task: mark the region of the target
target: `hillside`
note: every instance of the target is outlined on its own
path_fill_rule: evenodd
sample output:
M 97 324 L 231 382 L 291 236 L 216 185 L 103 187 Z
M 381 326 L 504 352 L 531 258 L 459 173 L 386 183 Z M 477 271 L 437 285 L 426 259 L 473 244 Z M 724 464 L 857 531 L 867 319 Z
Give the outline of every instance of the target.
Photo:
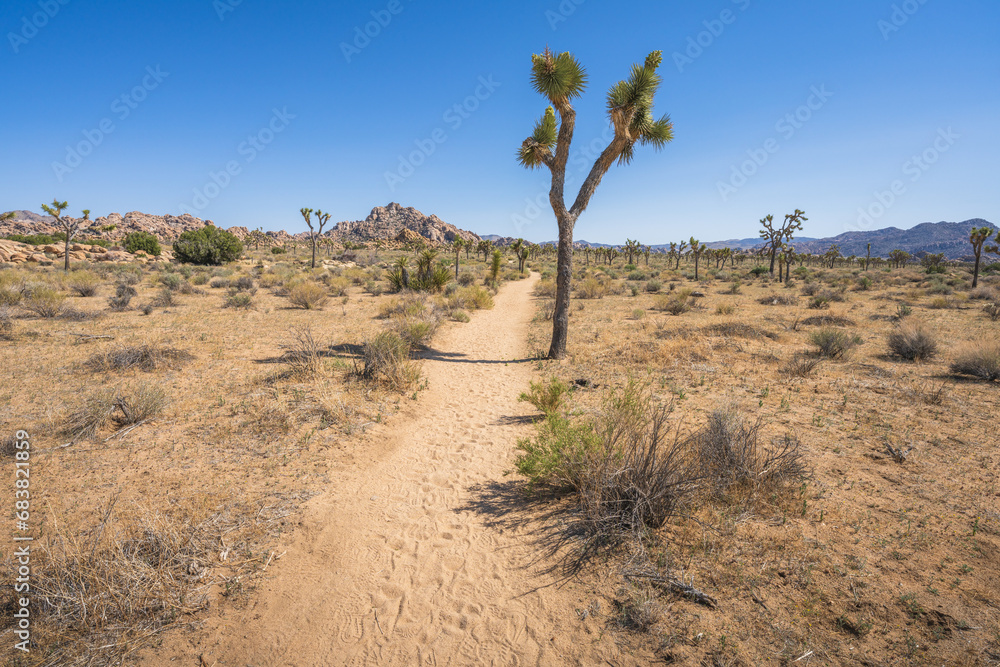
M 843 256 L 862 256 L 866 254 L 868 242 L 872 244 L 872 255 L 886 257 L 892 250 L 899 249 L 912 253 L 944 253 L 947 259 L 971 259 L 970 233 L 973 228 L 987 226 L 996 229 L 996 225 L 979 218 L 960 222 L 923 223 L 908 229 L 889 227 L 875 230 L 846 232 L 837 236 L 817 239 L 808 237 L 796 238 L 793 243 L 796 252 L 818 254 L 824 253 L 834 244 L 838 245 Z M 708 243 L 709 248 L 722 248 L 727 247 L 748 250 L 761 246 L 764 242 L 759 238 L 747 238 Z
M 331 238 L 356 242 L 363 242 L 376 239 L 395 239 L 406 229 L 432 242 L 439 243 L 451 243 L 457 236 L 469 241 L 477 241 L 481 238 L 475 233 L 460 229 L 454 225 L 445 222 L 435 215 L 427 216 L 412 207 L 404 207 L 397 203 L 393 202 L 386 206 L 375 207 L 364 221 L 346 221 L 338 223 L 328 234 Z

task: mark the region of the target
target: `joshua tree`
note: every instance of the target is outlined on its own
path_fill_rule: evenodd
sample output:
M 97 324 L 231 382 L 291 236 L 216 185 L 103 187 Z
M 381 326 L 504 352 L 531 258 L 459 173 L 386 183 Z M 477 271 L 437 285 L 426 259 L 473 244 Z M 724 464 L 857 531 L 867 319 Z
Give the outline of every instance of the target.
M 825 260 L 829 262 L 829 266 L 831 269 L 835 268 L 836 260 L 842 257 L 839 245 L 833 244 L 830 248 L 823 256 Z
M 526 248 L 526 244 L 524 240 L 519 238 L 510 245 L 518 261 L 518 265 L 519 273 L 523 273 L 523 269 L 524 261 L 527 257 Z
M 639 255 L 640 255 L 642 246 L 639 242 L 628 238 L 623 250 L 627 258 L 627 264 L 634 265 Z
M 972 285 L 973 289 L 977 287 L 981 256 L 985 244 L 990 238 L 993 232 L 992 228 L 984 226 L 983 227 L 971 229 L 970 242 L 972 244 L 975 257 L 974 274 Z
M 502 252 L 498 249 L 493 249 L 490 268 L 490 282 L 494 287 L 498 285 L 500 271 L 502 263 Z
M 569 52 L 555 53 L 547 49 L 543 53 L 532 57 L 532 85 L 536 91 L 546 97 L 551 104 L 537 123 L 531 136 L 523 142 L 519 151 L 519 163 L 528 168 L 547 167 L 551 173 L 550 203 L 555 214 L 559 231 L 555 308 L 553 318 L 553 332 L 548 358 L 561 359 L 566 355 L 572 271 L 573 232 L 576 221 L 584 211 L 603 177 L 615 162 L 625 165 L 633 159 L 636 142 L 661 148 L 673 139 L 673 128 L 668 116 L 655 120 L 652 114 L 654 98 L 661 82 L 657 70 L 663 58 L 660 51 L 649 53 L 643 65 L 634 65 L 629 78 L 614 85 L 607 94 L 608 114 L 614 130 L 614 137 L 595 162 L 583 183 L 572 206 L 567 207 L 564 193 L 566 168 L 575 127 L 576 112 L 570 101 L 581 95 L 587 83 L 587 76 L 581 64 Z
M 871 260 L 871 243 L 868 243 L 866 248 L 865 267 L 865 272 L 868 271 Z
M 647 266 L 648 268 L 651 251 L 650 245 L 643 246 L 642 251 L 645 261 L 645 266 Z
M 455 251 L 455 279 L 458 280 L 459 274 L 459 267 L 460 253 L 463 248 L 467 247 L 464 239 L 460 236 L 456 236 L 453 242 L 453 248 Z
M 765 240 L 765 247 L 770 257 L 770 274 L 774 273 L 776 253 L 781 249 L 783 243 L 792 240 L 795 230 L 802 230 L 802 222 L 808 220 L 804 215 L 804 211 L 796 209 L 793 214 L 786 214 L 783 223 L 776 227 L 772 215 L 768 215 L 759 221 L 762 226 L 759 236 Z
M 62 213 L 68 206 L 67 202 L 54 199 L 51 205 L 43 204 L 41 207 L 44 212 L 54 217 L 57 223 L 62 229 L 65 235 L 64 265 L 64 269 L 67 273 L 70 268 L 70 243 L 80 229 L 81 220 L 69 217 L 62 218 Z M 89 221 L 90 209 L 83 209 L 83 221 Z
M 695 267 L 695 274 L 694 278 L 696 282 L 699 278 L 698 273 L 700 256 L 707 250 L 707 246 L 691 236 L 690 243 L 690 254 L 694 257 Z
M 314 212 L 311 208 L 301 208 L 300 212 L 308 225 L 312 251 L 311 268 L 315 268 L 316 264 L 316 251 L 317 237 L 321 235 L 323 228 L 331 216 L 329 213 L 324 213 L 318 209 L 315 212 L 319 226 L 318 231 L 314 229 L 313 223 L 311 217 Z
M 683 256 L 689 244 L 685 241 L 681 241 L 677 247 L 676 261 L 675 270 L 679 270 L 680 261 L 682 254 Z
M 907 252 L 897 248 L 889 253 L 888 258 L 894 268 L 898 268 L 903 266 L 910 259 L 911 255 Z

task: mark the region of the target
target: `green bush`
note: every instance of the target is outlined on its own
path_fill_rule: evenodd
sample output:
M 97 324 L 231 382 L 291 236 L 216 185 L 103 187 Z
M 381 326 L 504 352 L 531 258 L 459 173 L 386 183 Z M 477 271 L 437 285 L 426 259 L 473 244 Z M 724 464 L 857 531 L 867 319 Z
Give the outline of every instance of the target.
M 758 277 L 766 273 L 769 273 L 769 268 L 762 266 L 757 266 L 750 270 L 750 274 L 756 277 Z
M 128 252 L 133 253 L 141 250 L 152 256 L 158 256 L 162 253 L 158 238 L 154 235 L 150 233 L 142 231 L 136 231 L 127 235 L 123 241 L 123 246 Z
M 277 246 L 275 246 L 270 249 L 271 254 L 275 255 L 284 254 L 286 253 L 286 249 L 283 247 Z
M 179 261 L 188 263 L 206 265 L 219 265 L 239 259 L 243 252 L 243 244 L 236 236 L 213 225 L 207 225 L 199 229 L 186 231 L 173 244 L 174 255 Z
M 517 447 L 523 453 L 518 455 L 514 465 L 518 472 L 528 478 L 530 487 L 540 484 L 567 490 L 580 488 L 588 459 L 600 446 L 600 439 L 590 423 L 573 423 L 564 415 L 552 414 L 539 424 L 536 437 L 518 440 Z
M 518 401 L 531 403 L 534 407 L 547 416 L 561 412 L 564 405 L 565 398 L 570 390 L 569 385 L 553 376 L 549 382 L 530 382 L 530 392 L 523 392 L 518 396 Z
M 820 356 L 832 358 L 840 358 L 845 356 L 856 346 L 862 342 L 861 338 L 842 329 L 824 328 L 812 333 L 810 337 L 811 342 L 816 345 Z

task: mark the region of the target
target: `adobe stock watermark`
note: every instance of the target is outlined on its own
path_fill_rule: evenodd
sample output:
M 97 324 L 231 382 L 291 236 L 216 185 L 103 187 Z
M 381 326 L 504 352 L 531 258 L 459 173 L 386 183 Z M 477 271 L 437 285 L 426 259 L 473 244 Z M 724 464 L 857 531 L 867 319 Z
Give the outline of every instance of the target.
M 17 32 L 9 31 L 7 37 L 15 55 L 32 39 L 58 14 L 62 6 L 67 5 L 70 0 L 40 0 L 37 4 L 39 10 L 29 15 L 22 16 L 20 28 Z
M 706 50 L 710 48 L 725 31 L 728 26 L 736 22 L 739 14 L 728 8 L 721 11 L 717 18 L 706 20 L 701 23 L 705 29 L 693 36 L 688 37 L 686 47 L 683 52 L 673 51 L 672 58 L 679 73 L 683 73 L 685 68 L 703 55 Z M 730 0 L 741 12 L 745 12 L 751 6 L 751 0 Z
M 276 136 L 285 130 L 296 115 L 289 113 L 286 107 L 280 110 L 276 108 L 272 110 L 272 115 L 268 122 L 255 133 L 247 136 L 236 148 L 236 152 L 242 159 L 233 159 L 226 162 L 219 171 L 209 171 L 204 185 L 193 189 L 193 196 L 190 203 L 181 203 L 178 208 L 182 214 L 196 215 L 208 207 L 232 183 L 233 178 L 241 174 L 245 166 L 251 163 L 275 140 Z
M 339 47 L 347 63 L 351 63 L 353 58 L 358 55 L 366 48 L 392 23 L 394 17 L 402 13 L 405 8 L 402 0 L 390 0 L 383 9 L 371 11 L 372 20 L 355 27 L 350 42 L 341 41 Z
M 437 127 L 426 138 L 414 140 L 415 149 L 405 155 L 399 154 L 397 168 L 383 172 L 385 180 L 391 192 L 395 192 L 396 188 L 403 183 L 436 152 L 437 148 L 449 139 L 448 131 L 443 127 Z M 442 115 L 442 120 L 452 132 L 457 131 L 501 85 L 491 75 L 478 77 L 478 84 L 474 91 L 462 101 L 451 106 Z
M 51 166 L 58 181 L 62 183 L 67 175 L 71 173 L 82 164 L 84 159 L 95 151 L 117 128 L 113 117 L 104 117 L 94 128 L 82 130 L 83 139 L 72 145 L 67 145 L 65 158 L 62 162 L 54 161 Z M 147 66 L 145 75 L 139 83 L 131 89 L 115 98 L 110 105 L 110 111 L 118 121 L 125 121 L 139 105 L 169 76 L 169 72 L 162 72 L 160 64 L 155 67 Z
M 883 37 L 884 41 L 888 41 L 893 33 L 898 32 L 929 0 L 904 0 L 902 3 L 892 5 L 889 20 L 881 19 L 877 22 L 877 26 Z
M 220 22 L 225 20 L 227 14 L 232 13 L 238 6 L 242 4 L 243 0 L 213 0 L 212 5 L 220 21 Z
M 907 181 L 895 179 L 889 185 L 887 190 L 875 191 L 871 202 L 866 206 L 858 208 L 858 216 L 856 225 L 848 225 L 845 231 L 865 231 L 873 228 L 876 222 L 885 215 L 898 199 L 907 193 L 907 183 L 917 183 L 954 145 L 961 136 L 949 128 L 939 128 L 933 143 L 921 152 L 913 155 L 903 163 L 901 170 Z
M 781 141 L 775 137 L 770 137 L 759 147 L 746 150 L 748 158 L 738 165 L 732 165 L 730 177 L 727 181 L 717 181 L 717 189 L 724 202 L 746 184 L 781 148 Z M 784 141 L 791 140 L 813 117 L 827 102 L 834 95 L 823 85 L 810 87 L 811 93 L 805 102 L 793 111 L 778 119 L 774 127 Z
M 555 10 L 550 9 L 545 11 L 545 17 L 553 31 L 557 30 L 560 23 L 566 22 L 586 0 L 562 0 Z

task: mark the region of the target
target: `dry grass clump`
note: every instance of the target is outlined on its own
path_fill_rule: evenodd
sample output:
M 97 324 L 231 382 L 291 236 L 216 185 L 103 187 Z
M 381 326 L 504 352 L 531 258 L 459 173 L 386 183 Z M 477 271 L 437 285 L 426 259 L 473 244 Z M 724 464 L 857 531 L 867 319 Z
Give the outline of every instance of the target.
M 928 331 L 923 323 L 908 320 L 903 322 L 887 336 L 887 343 L 890 354 L 911 361 L 918 361 L 932 358 L 937 354 L 938 348 L 937 343 L 932 334 Z
M 984 340 L 968 343 L 959 350 L 950 366 L 951 372 L 988 381 L 1000 380 L 1000 340 L 995 339 L 989 340 Z
M 132 285 L 127 282 L 118 282 L 116 286 L 116 291 L 115 296 L 108 298 L 109 309 L 116 312 L 122 312 L 128 310 L 130 306 L 131 299 L 137 295 L 137 291 Z
M 161 631 L 208 606 L 212 588 L 225 580 L 226 593 L 239 588 L 241 579 L 263 564 L 263 558 L 251 548 L 266 536 L 270 524 L 288 513 L 272 507 L 259 508 L 222 506 L 163 514 L 139 505 L 130 505 L 125 512 L 116 510 L 117 495 L 101 508 L 99 523 L 87 529 L 58 530 L 32 546 L 32 644 L 44 648 L 43 661 L 31 664 L 71 667 L 123 664 L 127 656 Z M 227 568 L 228 579 L 212 571 L 213 564 Z
M 288 297 L 290 302 L 295 306 L 309 310 L 315 310 L 320 309 L 325 305 L 328 300 L 328 295 L 324 287 L 316 283 L 308 281 L 298 283 L 288 289 Z
M 96 295 L 101 281 L 99 277 L 90 271 L 82 270 L 72 271 L 67 280 L 67 284 L 70 289 L 82 297 L 90 297 Z
M 97 391 L 86 398 L 82 407 L 69 415 L 61 431 L 76 441 L 95 437 L 97 433 L 110 424 L 122 428 L 149 420 L 160 414 L 166 405 L 166 396 L 163 390 L 156 386 L 148 383 L 141 383 L 135 387 L 104 388 Z
M 22 302 L 22 306 L 29 311 L 42 318 L 53 318 L 59 315 L 62 309 L 66 296 L 50 287 L 40 285 L 32 288 Z
M 320 374 L 324 368 L 324 358 L 327 353 L 327 348 L 316 339 L 309 327 L 303 327 L 290 330 L 291 341 L 283 346 L 288 348 L 281 360 L 288 364 L 293 374 L 300 376 L 314 376 Z
M 796 354 L 782 367 L 782 374 L 801 378 L 808 377 L 822 361 L 820 357 L 801 354 Z
M 165 369 L 175 369 L 195 358 L 188 351 L 148 344 L 115 344 L 104 351 L 91 356 L 84 364 L 93 371 L 120 371 L 134 369 L 149 371 Z
M 745 323 L 732 321 L 713 324 L 703 328 L 702 331 L 712 335 L 753 339 L 767 338 L 773 340 L 778 340 L 778 334 L 761 329 Z
M 798 440 L 788 435 L 766 446 L 761 443 L 762 419 L 748 420 L 734 403 L 712 411 L 706 426 L 694 435 L 692 441 L 700 463 L 699 468 L 705 476 L 710 490 L 718 496 L 723 496 L 738 488 L 752 499 L 788 483 L 800 481 L 806 474 L 803 451 Z
M 846 357 L 852 349 L 862 342 L 861 338 L 842 329 L 832 328 L 823 328 L 810 334 L 810 340 L 817 348 L 817 353 L 822 357 L 837 359 Z
M 676 316 L 690 311 L 694 301 L 693 290 L 687 288 L 679 290 L 672 291 L 667 294 L 659 295 L 654 299 L 653 308 L 655 310 L 666 312 Z
M 988 304 L 983 307 L 983 312 L 988 318 L 994 322 L 1000 320 L 1000 301 Z
M 609 285 L 608 281 L 593 277 L 589 277 L 578 283 L 576 290 L 576 298 L 581 299 L 601 299 L 609 294 Z M 552 296 L 555 295 L 553 290 Z
M 968 297 L 973 300 L 1000 301 L 1000 296 L 991 287 L 985 286 L 980 286 L 975 289 L 970 291 Z
M 855 326 L 856 322 L 849 318 L 832 314 L 830 315 L 814 316 L 801 320 L 800 324 L 807 326 Z
M 15 340 L 15 326 L 10 307 L 5 305 L 0 305 L 0 340 L 12 341 Z
M 253 296 L 252 292 L 231 291 L 227 296 L 223 304 L 223 308 L 231 308 L 239 310 L 249 310 L 254 308 Z
M 765 305 L 798 305 L 798 300 L 797 296 L 790 294 L 771 294 L 758 299 L 758 303 Z
M 356 372 L 361 378 L 393 391 L 402 393 L 408 391 L 419 382 L 419 371 L 410 359 L 410 345 L 396 333 L 391 331 L 383 331 L 364 343 L 363 366 Z

